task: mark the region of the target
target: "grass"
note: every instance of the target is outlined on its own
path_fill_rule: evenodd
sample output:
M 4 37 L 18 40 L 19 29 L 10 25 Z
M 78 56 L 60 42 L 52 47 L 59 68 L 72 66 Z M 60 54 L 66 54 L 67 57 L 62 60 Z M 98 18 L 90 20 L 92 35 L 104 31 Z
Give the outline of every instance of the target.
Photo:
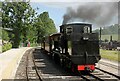
M 100 49 L 100 53 L 102 58 L 109 59 L 110 60 L 119 61 L 120 63 L 120 58 L 119 57 L 120 51 L 118 52 L 119 51 L 107 50 Z
M 108 39 L 106 40 L 110 40 L 110 37 L 111 35 L 102 35 L 101 38 L 103 40 Z M 118 40 L 118 34 L 112 34 L 112 38 L 114 40 Z
M 2 46 L 0 46 L 0 53 L 2 53 Z

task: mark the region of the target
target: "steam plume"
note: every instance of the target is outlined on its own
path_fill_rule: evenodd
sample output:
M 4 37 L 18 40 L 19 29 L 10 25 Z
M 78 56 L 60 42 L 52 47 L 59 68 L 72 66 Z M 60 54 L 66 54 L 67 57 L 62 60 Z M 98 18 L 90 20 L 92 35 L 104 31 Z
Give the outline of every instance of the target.
M 85 21 L 88 22 L 94 23 L 100 25 L 104 25 L 109 23 L 117 13 L 118 9 L 118 3 L 116 2 L 107 2 L 101 3 L 93 2 L 89 2 L 91 3 L 87 3 L 83 5 L 81 5 L 76 9 L 70 8 L 72 7 L 67 8 L 67 13 L 63 16 L 64 20 L 63 18 L 63 24 L 65 24 L 71 21 L 72 19 L 72 21 L 76 19 L 80 21 L 85 22 Z

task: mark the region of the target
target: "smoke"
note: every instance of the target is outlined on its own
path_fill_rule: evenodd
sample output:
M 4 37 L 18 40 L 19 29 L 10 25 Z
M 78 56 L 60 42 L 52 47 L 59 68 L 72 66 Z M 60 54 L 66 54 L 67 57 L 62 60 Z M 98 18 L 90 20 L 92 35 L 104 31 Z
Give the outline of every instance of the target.
M 71 8 L 72 7 L 67 8 L 67 13 L 63 16 L 64 20 L 63 18 L 63 24 L 65 24 L 71 21 L 78 20 L 76 21 L 87 22 L 94 23 L 98 25 L 104 25 L 110 23 L 115 15 L 119 12 L 117 12 L 118 10 L 118 3 L 116 2 L 110 2 L 98 3 L 94 2 L 90 2 L 83 5 L 80 5 L 79 7 L 75 9 Z

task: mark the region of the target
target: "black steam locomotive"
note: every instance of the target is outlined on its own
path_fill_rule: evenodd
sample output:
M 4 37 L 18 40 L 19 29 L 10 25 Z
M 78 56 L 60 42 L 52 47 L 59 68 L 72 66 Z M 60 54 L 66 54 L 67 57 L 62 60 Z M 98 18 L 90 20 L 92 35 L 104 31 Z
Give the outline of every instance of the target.
M 42 44 L 42 48 L 48 51 L 48 53 L 55 61 L 55 62 L 60 64 L 61 66 L 66 67 L 70 69 L 74 72 L 79 71 L 93 71 L 95 68 L 95 63 L 97 63 L 100 59 L 101 58 L 99 52 L 99 41 L 98 34 L 96 33 L 92 33 L 92 26 L 91 24 L 79 23 L 74 23 L 70 24 L 65 24 L 60 26 L 60 33 L 53 34 L 48 37 L 47 38 L 49 39 L 44 38 L 44 40 Z

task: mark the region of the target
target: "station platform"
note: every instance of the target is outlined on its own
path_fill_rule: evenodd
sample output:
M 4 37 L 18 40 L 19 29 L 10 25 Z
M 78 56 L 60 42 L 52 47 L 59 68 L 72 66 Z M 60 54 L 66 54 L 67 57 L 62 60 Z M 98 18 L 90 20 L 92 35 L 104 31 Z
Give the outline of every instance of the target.
M 19 63 L 23 55 L 27 50 L 33 48 L 31 47 L 23 47 L 19 48 L 13 49 L 7 51 L 0 54 L 0 81 L 3 79 L 14 79 L 17 68 L 19 65 Z
M 114 66 L 120 67 L 120 62 L 111 60 L 105 59 L 103 58 L 99 61 L 101 62 L 108 63 Z
M 96 67 L 97 67 L 106 71 L 114 74 L 120 76 L 119 71 L 120 73 L 120 62 L 106 59 L 102 58 L 96 65 Z

